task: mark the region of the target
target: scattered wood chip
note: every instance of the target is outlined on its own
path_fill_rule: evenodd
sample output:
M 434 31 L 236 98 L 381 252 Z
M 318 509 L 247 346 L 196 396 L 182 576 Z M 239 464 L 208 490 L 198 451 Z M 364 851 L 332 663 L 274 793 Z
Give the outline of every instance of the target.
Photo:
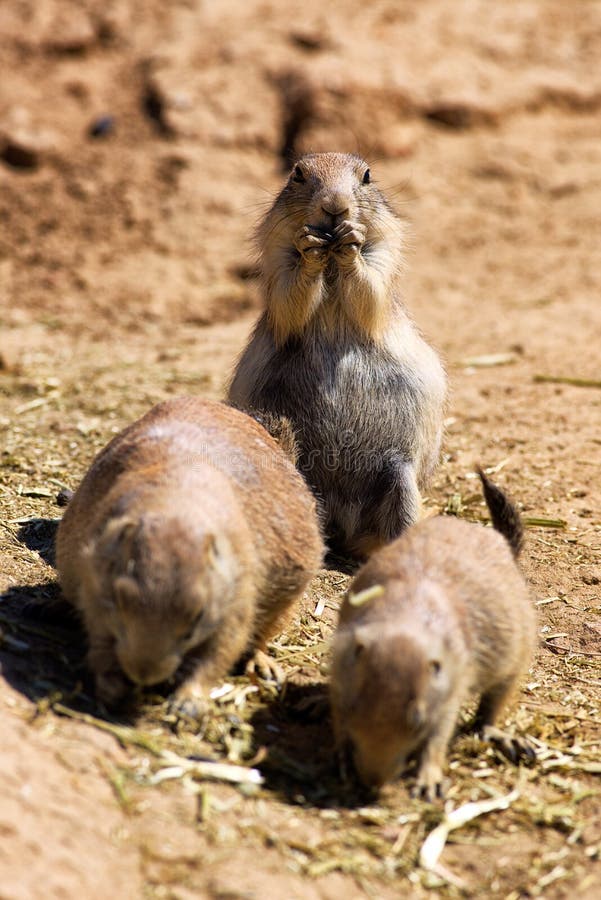
M 506 353 L 486 354 L 467 358 L 462 361 L 462 366 L 477 368 L 486 368 L 506 365 L 514 363 L 517 359 L 516 353 L 511 352 Z
M 150 784 L 158 784 L 166 780 L 181 778 L 187 775 L 198 778 L 229 782 L 235 784 L 260 785 L 264 782 L 261 773 L 256 769 L 208 760 L 196 760 L 181 756 L 169 750 L 160 748 L 151 738 L 134 728 L 114 724 L 95 717 L 89 714 L 70 709 L 59 703 L 54 703 L 52 708 L 55 713 L 79 720 L 87 724 L 114 735 L 121 744 L 137 746 L 149 752 L 165 764 L 147 779 Z
M 235 784 L 248 784 L 259 785 L 263 784 L 263 777 L 257 769 L 208 760 L 192 760 L 181 756 L 169 750 L 163 750 L 160 757 L 171 765 L 160 768 L 147 779 L 150 784 L 158 784 L 163 781 L 176 779 L 188 775 L 216 781 L 223 781 Z
M 18 415 L 38 408 L 46 404 L 50 398 L 48 397 L 40 397 L 22 404 L 15 409 L 15 413 Z
M 20 487 L 17 491 L 18 494 L 24 497 L 39 498 L 55 497 L 55 492 L 44 488 L 26 488 Z
M 226 683 L 219 686 L 210 691 L 209 695 L 210 699 L 214 700 L 218 700 L 223 698 L 232 693 L 235 689 L 235 685 L 230 683 Z
M 485 467 L 484 470 L 485 474 L 489 475 L 493 475 L 498 473 L 511 461 L 511 457 L 507 457 L 496 464 L 492 466 Z M 473 473 L 473 477 L 477 477 L 476 473 Z
M 159 769 L 156 773 L 148 778 L 148 784 L 156 785 L 168 780 L 178 779 L 188 775 L 196 776 L 205 780 L 221 781 L 234 784 L 248 784 L 259 785 L 263 784 L 263 778 L 258 770 L 224 763 L 203 761 Z
M 314 610 L 313 615 L 320 618 L 324 611 L 326 603 L 326 597 L 322 596 L 319 600 Z
M 40 516 L 28 516 L 15 519 L 8 520 L 6 524 L 11 525 L 24 525 L 40 521 Z M 43 519 L 45 525 L 53 524 L 57 524 L 61 521 L 60 518 L 55 518 Z

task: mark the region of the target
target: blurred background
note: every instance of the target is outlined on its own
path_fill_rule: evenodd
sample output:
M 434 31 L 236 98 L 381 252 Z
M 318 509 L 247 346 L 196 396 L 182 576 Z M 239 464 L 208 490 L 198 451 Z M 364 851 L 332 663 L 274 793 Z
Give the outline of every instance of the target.
M 0 5 L 0 298 L 3 327 L 35 322 L 90 332 L 180 322 L 202 325 L 230 320 L 258 304 L 249 245 L 253 226 L 280 182 L 290 156 L 307 149 L 355 151 L 369 158 L 376 179 L 413 224 L 408 295 L 427 314 L 418 316 L 443 345 L 455 343 L 444 331 L 449 315 L 461 322 L 460 345 L 507 339 L 496 305 L 520 314 L 539 303 L 550 306 L 544 320 L 553 327 L 554 303 L 591 294 L 593 274 L 585 259 L 594 250 L 599 182 L 599 107 L 601 103 L 601 12 L 599 3 L 525 0 L 491 3 L 486 0 L 393 0 L 285 3 L 235 0 L 145 0 L 4 0 Z M 488 307 L 476 325 L 468 322 L 475 305 Z

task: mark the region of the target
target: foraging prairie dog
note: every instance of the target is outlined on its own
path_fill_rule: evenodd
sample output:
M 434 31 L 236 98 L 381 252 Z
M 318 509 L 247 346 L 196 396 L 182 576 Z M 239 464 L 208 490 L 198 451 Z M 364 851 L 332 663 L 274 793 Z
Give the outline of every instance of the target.
M 290 418 L 299 442 L 299 468 L 322 503 L 326 532 L 332 548 L 361 559 L 418 520 L 421 493 L 439 459 L 446 380 L 438 355 L 421 337 L 402 306 L 400 284 L 402 264 L 403 225 L 372 180 L 367 164 L 359 157 L 335 152 L 302 156 L 257 231 L 265 308 L 237 365 L 229 391 L 229 402 L 246 411 L 261 410 Z
M 192 397 L 163 402 L 118 435 L 100 452 L 68 505 L 57 534 L 57 568 L 65 597 L 82 613 L 89 640 L 88 662 L 94 674 L 98 699 L 110 706 L 119 703 L 134 684 L 150 685 L 171 679 L 177 673 L 185 678 L 174 697 L 188 712 L 214 682 L 225 675 L 242 655 L 254 650 L 258 669 L 274 668 L 262 650 L 320 565 L 323 551 L 313 497 L 287 455 L 255 420 L 223 404 Z
M 334 637 L 330 695 L 338 752 L 349 753 L 359 776 L 366 785 L 377 787 L 401 773 L 409 757 L 421 752 L 415 792 L 428 799 L 441 795 L 447 746 L 457 722 L 460 708 L 471 692 L 481 695 L 474 725 L 484 738 L 497 743 L 508 756 L 534 755 L 528 741 L 506 735 L 493 725 L 531 661 L 536 635 L 536 621 L 527 586 L 514 561 L 522 542 L 519 514 L 498 488 L 480 473 L 495 530 L 449 517 L 437 517 L 420 522 L 387 547 L 375 554 L 356 576 L 341 608 L 339 625 Z

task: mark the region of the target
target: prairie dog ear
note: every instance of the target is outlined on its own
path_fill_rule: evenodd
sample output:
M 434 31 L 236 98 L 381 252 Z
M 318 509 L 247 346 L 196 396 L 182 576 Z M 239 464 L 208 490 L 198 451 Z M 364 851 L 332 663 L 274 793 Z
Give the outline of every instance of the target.
M 232 573 L 232 562 L 229 542 L 224 536 L 211 534 L 205 537 L 201 551 L 201 555 L 203 567 L 217 572 L 225 577 Z
M 123 610 L 139 605 L 141 598 L 141 592 L 138 583 L 132 578 L 128 576 L 118 576 L 113 583 L 113 592 L 116 603 L 119 608 Z
M 140 527 L 139 521 L 126 516 L 108 520 L 98 544 L 102 546 L 105 555 L 109 555 L 120 563 L 116 570 L 124 569 L 130 574 L 133 566 L 132 551 L 134 539 Z
M 129 517 L 122 517 L 109 519 L 104 529 L 102 537 L 105 541 L 130 540 L 139 524 L 139 522 Z

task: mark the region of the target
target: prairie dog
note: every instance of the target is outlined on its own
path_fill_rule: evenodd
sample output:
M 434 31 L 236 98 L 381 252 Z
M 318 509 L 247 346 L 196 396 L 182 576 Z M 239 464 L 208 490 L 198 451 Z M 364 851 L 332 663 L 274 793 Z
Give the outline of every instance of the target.
M 349 751 L 358 775 L 366 785 L 377 787 L 400 774 L 410 756 L 421 753 L 415 793 L 429 799 L 442 794 L 445 753 L 462 705 L 471 692 L 481 695 L 474 725 L 484 738 L 495 742 L 511 757 L 534 754 L 526 739 L 513 738 L 494 728 L 494 722 L 530 663 L 536 636 L 536 621 L 527 586 L 514 561 L 521 544 L 520 516 L 498 488 L 480 474 L 496 531 L 453 518 L 437 517 L 419 523 L 387 547 L 375 554 L 356 576 L 341 609 L 339 625 L 334 637 L 330 695 L 337 745 L 341 754 Z
M 88 663 L 94 675 L 98 698 L 108 706 L 121 702 L 133 684 L 150 685 L 168 680 L 177 672 L 185 678 L 175 695 L 176 703 L 190 706 L 246 652 L 255 650 L 258 668 L 275 669 L 262 650 L 266 640 L 281 626 L 292 603 L 300 596 L 321 563 L 323 549 L 313 497 L 291 461 L 259 423 L 226 405 L 189 396 L 161 403 L 118 435 L 99 453 L 67 507 L 57 534 L 57 568 L 65 597 L 82 613 L 89 640 Z
M 439 459 L 446 378 L 438 355 L 420 336 L 401 304 L 400 277 L 402 265 L 403 225 L 372 180 L 367 164 L 357 156 L 335 153 L 304 155 L 295 165 L 286 184 L 259 227 L 257 234 L 266 307 L 237 365 L 229 390 L 228 401 L 238 408 L 286 416 L 292 422 L 299 444 L 299 467 L 322 504 L 325 528 L 332 548 L 359 559 L 394 538 L 419 517 L 420 495 Z

